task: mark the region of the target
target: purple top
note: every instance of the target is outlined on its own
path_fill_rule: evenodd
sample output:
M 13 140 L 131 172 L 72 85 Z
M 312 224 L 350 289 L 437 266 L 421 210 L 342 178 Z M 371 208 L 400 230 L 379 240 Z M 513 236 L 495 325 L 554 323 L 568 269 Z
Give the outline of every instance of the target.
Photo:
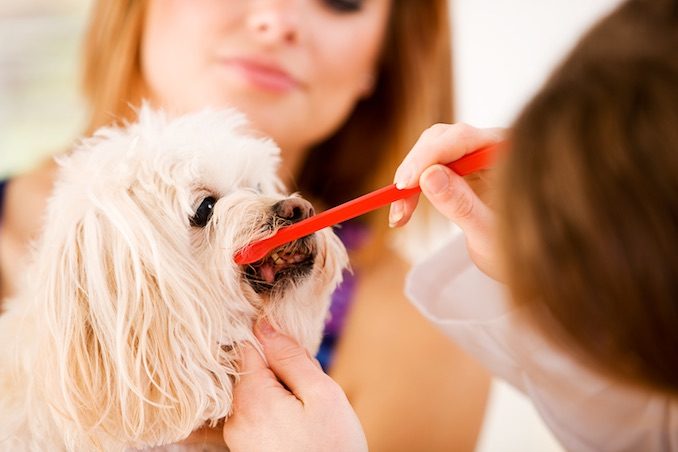
M 0 221 L 2 220 L 2 216 L 3 212 L 5 195 L 5 190 L 8 180 L 0 180 Z
M 333 294 L 330 307 L 330 313 L 325 325 L 324 334 L 319 350 L 316 356 L 322 367 L 326 371 L 330 368 L 332 361 L 335 346 L 343 329 L 344 324 L 354 298 L 354 294 L 359 275 L 344 269 L 343 281 L 337 288 Z M 349 251 L 357 250 L 364 244 L 368 234 L 367 228 L 362 224 L 354 222 L 345 222 L 334 230 Z

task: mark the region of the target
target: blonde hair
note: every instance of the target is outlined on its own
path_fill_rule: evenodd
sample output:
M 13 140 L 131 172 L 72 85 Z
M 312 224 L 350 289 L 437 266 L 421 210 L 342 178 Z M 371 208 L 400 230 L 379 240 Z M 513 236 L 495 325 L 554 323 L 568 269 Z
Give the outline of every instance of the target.
M 83 91 L 89 107 L 89 121 L 86 127 L 86 134 L 89 135 L 97 129 L 123 119 L 132 119 L 134 115 L 131 105 L 139 105 L 143 86 L 140 62 L 140 47 L 146 2 L 138 1 L 115 1 L 101 0 L 93 5 L 84 43 L 83 74 Z
M 435 122 L 452 122 L 452 87 L 448 0 L 393 0 L 390 22 L 372 95 L 358 103 L 348 120 L 333 134 L 311 151 L 297 179 L 297 187 L 290 187 L 331 206 L 391 182 L 396 167 L 424 129 Z M 128 106 L 139 104 L 143 88 L 139 51 L 146 5 L 145 1 L 98 1 L 93 5 L 92 16 L 86 38 L 84 74 L 84 90 L 91 109 L 88 132 L 119 119 L 130 119 L 134 111 Z M 376 237 L 382 237 L 387 223 L 384 209 L 369 220 Z M 365 154 L 369 152 L 369 164 L 365 164 Z

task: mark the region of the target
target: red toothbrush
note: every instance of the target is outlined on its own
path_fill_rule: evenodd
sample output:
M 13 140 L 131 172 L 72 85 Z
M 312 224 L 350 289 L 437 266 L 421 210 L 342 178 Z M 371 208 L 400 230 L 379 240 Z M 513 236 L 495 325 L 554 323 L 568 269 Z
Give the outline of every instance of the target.
M 387 186 L 335 207 L 291 225 L 280 229 L 273 236 L 249 244 L 237 252 L 234 257 L 236 263 L 242 265 L 252 263 L 263 258 L 274 249 L 284 244 L 311 234 L 321 229 L 343 222 L 401 199 L 407 198 L 420 192 L 420 187 L 398 190 L 394 184 Z M 466 155 L 446 166 L 458 174 L 464 176 L 479 170 L 486 169 L 492 166 L 496 158 L 497 150 L 503 143 L 498 143 Z

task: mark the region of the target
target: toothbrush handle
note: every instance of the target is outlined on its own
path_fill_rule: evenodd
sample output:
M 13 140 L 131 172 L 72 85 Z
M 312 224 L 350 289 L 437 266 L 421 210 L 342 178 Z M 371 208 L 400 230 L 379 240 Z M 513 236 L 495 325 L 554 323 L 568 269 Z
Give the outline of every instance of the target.
M 264 257 L 271 250 L 284 244 L 311 234 L 319 230 L 351 219 L 391 203 L 397 200 L 404 199 L 414 195 L 421 191 L 419 186 L 398 191 L 394 183 L 390 185 L 369 193 L 287 227 L 281 229 L 274 235 L 266 239 L 253 243 L 238 251 L 235 256 L 236 263 L 243 264 L 254 262 Z M 502 143 L 498 143 L 468 154 L 446 166 L 459 175 L 464 176 L 479 170 L 486 169 L 492 166 L 496 157 L 497 149 Z

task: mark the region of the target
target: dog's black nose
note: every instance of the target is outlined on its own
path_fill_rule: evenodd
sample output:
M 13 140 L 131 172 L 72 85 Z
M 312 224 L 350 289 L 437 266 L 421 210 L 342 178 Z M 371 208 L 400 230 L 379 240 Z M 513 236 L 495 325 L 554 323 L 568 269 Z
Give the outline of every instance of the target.
M 311 204 L 306 200 L 299 198 L 288 198 L 284 200 L 276 202 L 272 207 L 274 215 L 275 215 L 292 223 L 295 223 L 314 215 L 314 210 Z

